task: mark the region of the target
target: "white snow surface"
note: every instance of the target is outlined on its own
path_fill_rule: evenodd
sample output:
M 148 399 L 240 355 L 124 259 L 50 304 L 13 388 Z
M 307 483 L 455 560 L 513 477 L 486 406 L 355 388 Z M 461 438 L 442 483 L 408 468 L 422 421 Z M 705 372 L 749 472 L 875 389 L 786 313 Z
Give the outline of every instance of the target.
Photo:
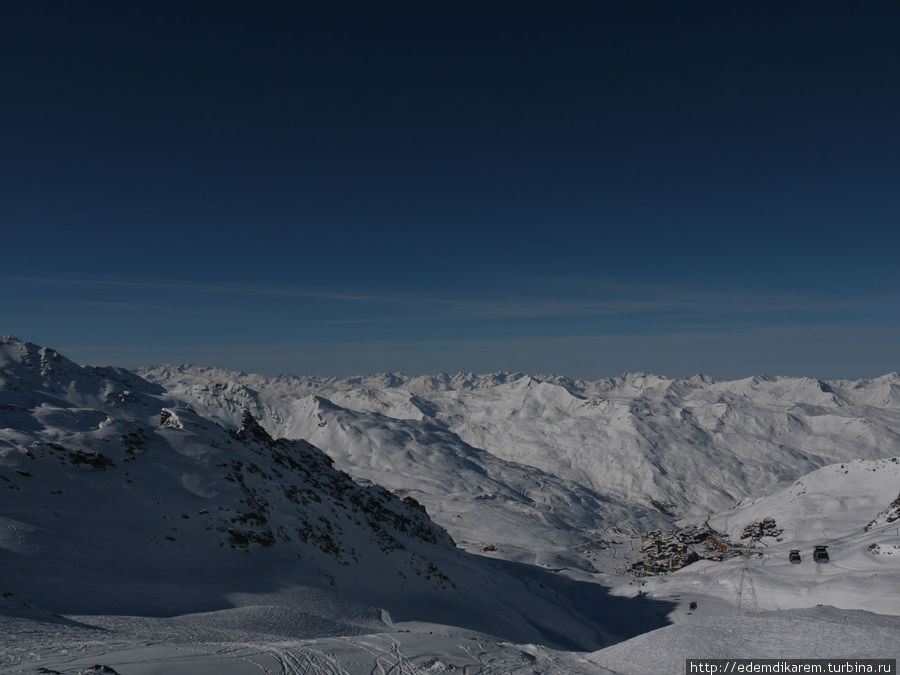
M 827 659 L 876 658 L 897 659 L 900 640 L 900 618 L 882 616 L 862 611 L 850 612 L 828 607 L 818 607 L 812 609 L 765 613 L 753 616 L 701 617 L 690 623 L 681 623 L 650 632 L 589 655 L 587 660 L 613 672 L 631 675 L 683 675 L 686 659 L 777 659 L 806 658 Z
M 681 673 L 686 657 L 896 657 L 900 629 L 900 375 L 853 381 L 763 377 L 721 383 L 702 376 L 677 380 L 641 373 L 593 382 L 524 374 L 273 378 L 188 366 L 160 366 L 138 372 L 78 366 L 52 349 L 0 337 L 0 672 L 82 672 L 101 664 L 121 673 L 604 673 Z M 668 575 L 635 579 L 623 571 L 639 555 L 642 530 L 692 526 L 711 527 L 742 546 L 743 555 L 720 561 L 701 560 Z M 780 535 L 742 543 L 744 527 L 774 517 Z M 812 546 L 828 545 L 830 562 L 812 563 Z M 802 550 L 802 564 L 788 562 L 791 549 Z

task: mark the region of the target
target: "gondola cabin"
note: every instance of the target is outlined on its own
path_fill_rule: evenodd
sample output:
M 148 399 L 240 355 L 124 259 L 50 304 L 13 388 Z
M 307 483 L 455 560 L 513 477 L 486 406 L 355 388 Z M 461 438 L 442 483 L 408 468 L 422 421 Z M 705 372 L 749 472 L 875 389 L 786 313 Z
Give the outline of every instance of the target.
M 799 550 L 791 550 L 789 554 L 789 560 L 791 564 L 801 564 L 801 556 Z
M 827 547 L 823 545 L 815 546 L 813 557 L 814 562 L 819 563 L 829 563 L 829 555 L 827 551 Z

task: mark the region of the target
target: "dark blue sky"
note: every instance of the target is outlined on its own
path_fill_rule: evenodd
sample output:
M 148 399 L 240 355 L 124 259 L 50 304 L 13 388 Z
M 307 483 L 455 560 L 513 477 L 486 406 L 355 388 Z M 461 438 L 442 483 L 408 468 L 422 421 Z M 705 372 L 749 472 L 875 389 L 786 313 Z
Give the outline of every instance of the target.
M 61 348 L 79 361 L 127 364 L 188 361 L 272 373 L 521 369 L 593 377 L 642 368 L 677 375 L 701 371 L 725 378 L 761 372 L 863 377 L 900 368 L 900 233 L 900 6 L 893 2 L 691 3 L 658 2 L 510 3 L 93 3 L 36 2 L 3 8 L 0 32 L 0 222 L 4 252 L 0 281 L 1 331 Z

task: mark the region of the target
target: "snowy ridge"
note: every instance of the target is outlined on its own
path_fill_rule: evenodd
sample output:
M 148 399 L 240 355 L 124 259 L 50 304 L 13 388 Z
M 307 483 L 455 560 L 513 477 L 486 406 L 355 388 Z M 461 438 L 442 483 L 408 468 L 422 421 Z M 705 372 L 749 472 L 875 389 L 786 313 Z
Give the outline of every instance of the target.
M 810 402 L 808 398 L 819 398 L 822 393 L 831 393 L 851 404 L 885 408 L 900 408 L 900 373 L 894 372 L 870 379 L 846 380 L 820 380 L 806 377 L 756 376 L 730 381 L 718 381 L 708 376 L 700 374 L 685 378 L 672 378 L 645 372 L 628 373 L 598 380 L 585 380 L 550 374 L 529 374 L 518 372 L 477 373 L 465 372 L 412 376 L 396 373 L 381 373 L 348 377 L 294 375 L 288 374 L 273 377 L 188 364 L 177 365 L 161 364 L 153 367 L 140 368 L 137 372 L 151 381 L 164 380 L 174 385 L 184 386 L 199 382 L 209 382 L 222 384 L 239 383 L 251 389 L 262 389 L 294 395 L 317 393 L 327 396 L 336 392 L 360 389 L 398 389 L 421 395 L 438 392 L 480 390 L 527 380 L 557 385 L 579 398 L 603 397 L 607 394 L 629 397 L 661 394 L 669 391 L 681 396 L 694 388 L 728 392 L 791 402 Z
M 404 501 L 378 486 L 360 486 L 332 467 L 332 460 L 305 441 L 274 441 L 247 412 L 232 433 L 154 393 L 161 389 L 121 370 L 80 368 L 52 351 L 6 339 L 0 352 L 4 408 L 0 409 L 0 480 L 5 488 L 1 543 L 4 550 L 26 555 L 5 568 L 7 583 L 16 584 L 16 569 L 39 593 L 38 576 L 53 573 L 39 562 L 67 550 L 75 554 L 71 571 L 90 579 L 92 567 L 117 568 L 124 577 L 170 574 L 188 558 L 193 566 L 215 561 L 226 566 L 235 560 L 219 550 L 272 549 L 275 558 L 309 559 L 307 574 L 332 580 L 342 569 L 378 553 L 401 552 L 411 565 L 407 572 L 447 585 L 451 583 L 422 552 L 427 549 L 453 551 L 453 542 L 412 499 Z M 111 533 L 107 513 L 114 513 L 123 526 Z
M 62 399 L 70 405 L 79 405 L 86 408 L 108 406 L 118 409 L 132 409 L 144 405 L 141 396 L 159 396 L 165 391 L 161 386 L 152 384 L 128 370 L 111 367 L 87 367 L 74 363 L 52 348 L 44 347 L 21 341 L 11 336 L 2 336 L 0 340 L 0 403 L 10 407 L 16 404 L 40 405 Z

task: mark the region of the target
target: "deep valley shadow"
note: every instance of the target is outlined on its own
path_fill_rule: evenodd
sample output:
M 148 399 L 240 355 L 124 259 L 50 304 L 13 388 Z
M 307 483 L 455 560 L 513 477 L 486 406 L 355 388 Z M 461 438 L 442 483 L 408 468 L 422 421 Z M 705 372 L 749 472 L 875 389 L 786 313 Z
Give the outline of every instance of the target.
M 554 649 L 592 651 L 670 624 L 667 617 L 676 605 L 642 597 L 612 596 L 606 586 L 572 579 L 540 567 L 459 553 L 445 562 L 447 574 L 456 582 L 456 588 L 430 588 L 420 584 L 357 584 L 350 575 L 331 584 L 326 576 L 307 573 L 287 561 L 249 555 L 238 565 L 229 568 L 146 569 L 126 579 L 122 569 L 96 570 L 88 576 L 64 567 L 61 575 L 38 564 L 23 568 L 5 555 L 5 589 L 14 592 L 16 598 L 42 608 L 49 615 L 121 615 L 165 617 L 235 608 L 234 593 L 261 598 L 253 604 L 290 604 L 306 611 L 306 587 L 311 603 L 320 608 L 322 594 L 332 595 L 337 603 L 355 603 L 388 609 L 395 621 L 419 621 L 451 625 L 488 634 L 514 643 L 534 643 Z M 337 612 L 332 619 L 343 619 Z

